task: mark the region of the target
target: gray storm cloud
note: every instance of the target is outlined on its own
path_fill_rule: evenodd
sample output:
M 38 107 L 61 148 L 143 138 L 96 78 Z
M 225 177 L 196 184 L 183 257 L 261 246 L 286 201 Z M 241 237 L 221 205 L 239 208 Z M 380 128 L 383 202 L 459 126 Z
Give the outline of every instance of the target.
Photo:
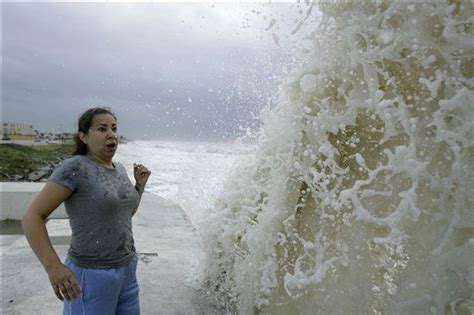
M 2 3 L 3 79 L 2 83 L 3 93 L 2 120 L 31 123 L 37 128 L 47 131 L 73 131 L 76 119 L 81 112 L 91 106 L 111 106 L 117 113 L 122 134 L 134 138 L 171 138 L 228 139 L 239 135 L 247 127 L 255 127 L 259 124 L 254 117 L 276 91 L 278 80 L 285 65 L 289 63 L 288 55 L 272 40 L 272 32 L 267 30 L 271 16 L 273 8 L 267 7 L 252 5 L 171 4 L 159 3 L 149 4 L 97 3 Z M 255 20 L 249 23 L 249 17 Z

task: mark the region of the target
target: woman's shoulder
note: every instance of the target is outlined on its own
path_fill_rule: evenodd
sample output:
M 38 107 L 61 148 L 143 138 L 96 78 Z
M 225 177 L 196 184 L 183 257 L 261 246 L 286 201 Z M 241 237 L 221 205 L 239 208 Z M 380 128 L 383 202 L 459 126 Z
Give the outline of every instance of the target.
M 75 155 L 73 156 L 72 156 L 63 160 L 58 166 L 58 167 L 65 168 L 70 168 L 74 167 L 79 166 L 85 162 L 86 160 L 84 156 L 80 155 Z
M 83 156 L 72 156 L 62 161 L 54 170 L 49 179 L 49 181 L 57 183 L 66 187 L 73 191 L 77 188 L 78 183 L 82 177 L 84 167 L 83 166 Z

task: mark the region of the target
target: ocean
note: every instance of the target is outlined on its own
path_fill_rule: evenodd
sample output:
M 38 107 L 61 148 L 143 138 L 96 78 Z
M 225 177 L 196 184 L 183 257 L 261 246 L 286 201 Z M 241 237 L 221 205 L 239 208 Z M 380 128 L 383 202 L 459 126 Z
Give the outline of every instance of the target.
M 115 159 L 125 166 L 133 183 L 133 163 L 141 163 L 150 169 L 152 173 L 147 184 L 146 191 L 172 201 L 181 206 L 192 224 L 197 228 L 199 223 L 210 209 L 214 208 L 216 201 L 222 192 L 224 182 L 233 168 L 241 159 L 252 155 L 255 149 L 254 145 L 237 142 L 228 143 L 148 140 L 144 141 L 138 140 L 119 145 Z

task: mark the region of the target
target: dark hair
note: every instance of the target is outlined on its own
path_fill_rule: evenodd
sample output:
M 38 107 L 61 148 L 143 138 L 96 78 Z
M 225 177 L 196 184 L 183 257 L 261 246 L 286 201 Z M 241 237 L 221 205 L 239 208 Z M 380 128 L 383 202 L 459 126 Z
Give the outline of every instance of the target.
M 86 155 L 88 151 L 87 146 L 79 137 L 79 132 L 83 132 L 83 133 L 87 134 L 92 124 L 93 119 L 95 115 L 104 114 L 109 114 L 113 116 L 116 121 L 117 119 L 115 115 L 110 108 L 104 107 L 97 107 L 89 109 L 83 113 L 80 117 L 78 121 L 78 129 L 74 136 L 75 148 L 73 155 Z

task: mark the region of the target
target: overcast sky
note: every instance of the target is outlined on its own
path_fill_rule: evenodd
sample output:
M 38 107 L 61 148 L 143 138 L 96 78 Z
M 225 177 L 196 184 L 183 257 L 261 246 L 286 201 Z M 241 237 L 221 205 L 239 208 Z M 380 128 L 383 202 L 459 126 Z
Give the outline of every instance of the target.
M 294 62 L 292 53 L 299 44 L 297 35 L 291 35 L 300 16 L 306 15 L 307 6 L 297 4 L 127 3 L 2 3 L 2 120 L 6 122 L 20 122 L 33 124 L 37 129 L 44 131 L 75 131 L 77 118 L 85 109 L 95 106 L 110 106 L 118 116 L 120 133 L 130 138 L 155 139 L 171 139 L 229 140 L 243 133 L 241 129 L 258 127 L 259 122 L 255 117 L 263 106 L 271 106 L 270 97 L 275 93 L 286 66 Z

